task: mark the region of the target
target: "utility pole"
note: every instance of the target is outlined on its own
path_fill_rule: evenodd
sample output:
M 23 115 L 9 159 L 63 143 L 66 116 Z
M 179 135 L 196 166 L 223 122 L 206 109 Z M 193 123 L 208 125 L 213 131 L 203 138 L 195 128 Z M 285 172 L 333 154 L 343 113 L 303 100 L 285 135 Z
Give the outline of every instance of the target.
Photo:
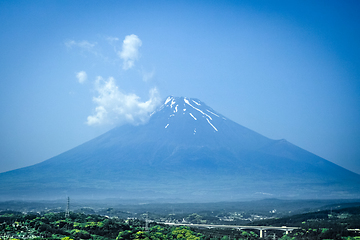
M 67 206 L 65 214 L 65 218 L 69 218 L 70 214 L 70 199 L 68 196 L 67 201 Z

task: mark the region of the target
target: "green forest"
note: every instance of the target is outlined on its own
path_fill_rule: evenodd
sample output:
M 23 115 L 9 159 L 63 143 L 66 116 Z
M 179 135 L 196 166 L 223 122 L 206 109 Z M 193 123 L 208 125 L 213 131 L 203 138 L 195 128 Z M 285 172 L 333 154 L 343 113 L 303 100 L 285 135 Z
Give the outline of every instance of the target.
M 96 214 L 88 214 L 72 212 L 67 216 L 62 212 L 23 213 L 14 211 L 7 210 L 0 212 L 0 240 L 32 239 L 77 240 L 83 239 L 100 240 L 142 239 L 151 240 L 176 239 L 201 240 L 260 239 L 258 230 L 246 230 L 211 228 L 195 228 L 184 226 L 171 226 L 160 223 L 133 218 L 124 219 L 117 217 L 112 217 Z M 281 239 L 285 240 L 292 239 L 332 239 L 351 240 L 360 239 L 360 233 L 347 230 L 360 228 L 360 207 L 354 207 L 337 210 L 330 210 L 313 212 L 280 218 L 269 219 L 254 222 L 248 225 L 265 226 L 297 226 L 301 229 L 295 230 L 287 235 L 280 231 L 269 231 L 265 234 L 264 239 Z
M 145 222 L 137 219 L 129 219 L 125 220 L 116 218 L 109 218 L 105 216 L 95 215 L 87 215 L 79 213 L 70 213 L 70 216 L 66 218 L 64 213 L 47 213 L 43 215 L 37 214 L 22 214 L 17 212 L 5 211 L 0 214 L 0 239 L 4 240 L 11 239 L 48 239 L 75 240 L 84 239 L 105 240 L 114 239 L 118 240 L 125 239 L 151 239 L 155 240 L 168 239 L 181 239 L 198 240 L 206 238 L 202 234 L 194 232 L 186 227 L 171 227 L 149 224 L 148 229 L 145 229 Z

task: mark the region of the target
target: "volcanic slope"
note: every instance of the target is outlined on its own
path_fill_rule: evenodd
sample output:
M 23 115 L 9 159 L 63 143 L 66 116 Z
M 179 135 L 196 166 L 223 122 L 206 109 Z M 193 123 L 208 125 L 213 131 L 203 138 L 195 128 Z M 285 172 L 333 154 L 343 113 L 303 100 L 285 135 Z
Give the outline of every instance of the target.
M 94 139 L 48 160 L 38 164 L 0 174 L 0 199 L 38 199 L 63 197 L 68 195 L 79 198 L 85 198 L 164 199 L 179 201 L 216 201 L 250 199 L 268 197 L 293 198 L 356 198 L 360 196 L 360 176 L 296 146 L 284 140 L 271 140 L 228 119 L 197 99 L 170 96 L 151 116 L 147 124 L 137 126 L 127 125 L 117 127 Z

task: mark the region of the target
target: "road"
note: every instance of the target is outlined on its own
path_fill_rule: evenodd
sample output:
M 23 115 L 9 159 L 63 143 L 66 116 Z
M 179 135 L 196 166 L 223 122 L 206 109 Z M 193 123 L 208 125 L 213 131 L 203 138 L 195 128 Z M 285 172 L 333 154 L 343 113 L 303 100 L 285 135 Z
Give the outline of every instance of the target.
M 301 229 L 298 227 L 292 227 L 284 226 L 280 227 L 268 226 L 249 226 L 229 225 L 219 225 L 203 224 L 199 224 L 171 223 L 163 223 L 163 224 L 175 226 L 187 226 L 191 227 L 208 228 L 231 228 L 240 230 L 247 229 L 256 229 L 260 231 L 260 238 L 263 238 L 263 235 L 264 231 L 269 230 L 278 230 L 285 231 L 286 234 L 296 229 Z

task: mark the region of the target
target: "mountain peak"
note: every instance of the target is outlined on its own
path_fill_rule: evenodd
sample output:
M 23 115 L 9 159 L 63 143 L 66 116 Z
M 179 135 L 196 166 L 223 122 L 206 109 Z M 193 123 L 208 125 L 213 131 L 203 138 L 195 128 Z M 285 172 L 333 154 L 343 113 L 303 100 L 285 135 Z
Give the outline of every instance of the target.
M 163 120 L 165 121 L 164 126 L 165 129 L 170 128 L 177 122 L 186 121 L 186 124 L 193 126 L 192 133 L 195 135 L 198 131 L 196 126 L 202 125 L 204 122 L 208 128 L 207 131 L 218 132 L 219 128 L 217 126 L 221 120 L 222 121 L 227 119 L 209 107 L 198 99 L 194 98 L 180 97 L 168 96 L 164 102 L 152 115 L 157 114 L 163 115 Z
M 199 106 L 203 103 L 198 99 L 194 98 L 182 97 L 176 97 L 171 95 L 167 97 L 164 103 L 166 105 L 170 102 L 173 106 L 176 102 L 177 103 L 183 102 L 182 101 L 186 103 L 187 102 L 190 100 L 191 101 L 195 104 Z

